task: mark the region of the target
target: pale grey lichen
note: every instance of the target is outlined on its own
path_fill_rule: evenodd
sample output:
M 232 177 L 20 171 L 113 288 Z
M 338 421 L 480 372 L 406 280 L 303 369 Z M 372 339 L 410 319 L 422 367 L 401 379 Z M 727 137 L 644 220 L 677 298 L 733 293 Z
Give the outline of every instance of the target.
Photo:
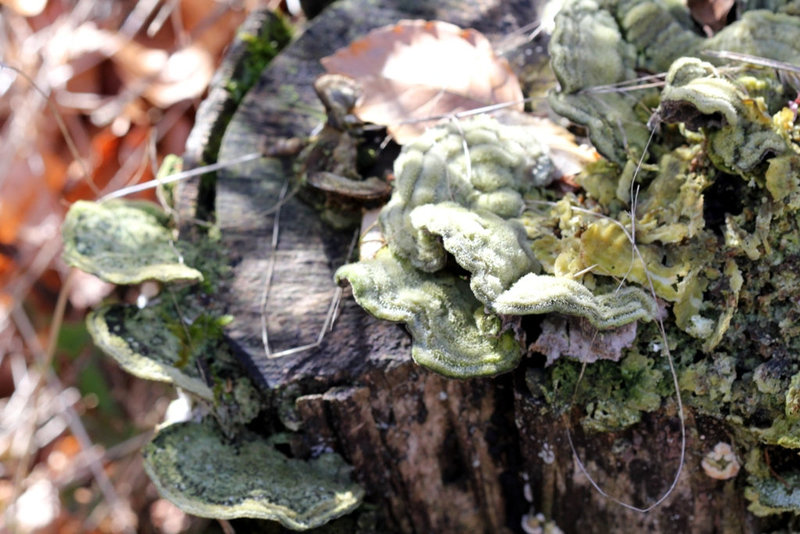
M 350 480 L 350 468 L 336 453 L 325 453 L 317 458 L 306 461 L 287 457 L 276 449 L 273 443 L 249 431 L 241 430 L 231 442 L 212 421 L 199 423 L 177 423 L 161 429 L 144 450 L 144 468 L 161 494 L 187 513 L 203 517 L 230 519 L 246 517 L 273 520 L 292 530 L 306 530 L 320 526 L 355 509 L 362 501 L 364 490 Z
M 587 413 L 582 426 L 599 431 L 613 430 L 637 422 L 642 411 L 657 409 L 669 388 L 655 373 L 635 387 L 629 378 L 647 370 L 644 356 L 632 361 L 632 375 L 620 369 L 633 355 L 656 354 L 669 348 L 686 407 L 727 424 L 739 450 L 747 457 L 749 510 L 759 516 L 800 512 L 797 470 L 788 461 L 800 448 L 800 379 L 797 370 L 800 341 L 797 300 L 800 289 L 800 219 L 800 134 L 795 97 L 799 85 L 793 70 L 800 55 L 800 12 L 795 1 L 748 2 L 737 4 L 736 19 L 711 38 L 704 36 L 684 3 L 672 0 L 572 0 L 560 12 L 551 44 L 552 66 L 561 85 L 548 99 L 556 112 L 584 126 L 598 151 L 609 160 L 590 164 L 575 180 L 584 190 L 521 217 L 543 272 L 569 279 L 571 274 L 596 297 L 610 276 L 655 292 L 670 312 L 659 326 L 641 323 L 621 365 L 603 360 L 585 368 L 560 359 L 544 373 L 546 386 L 536 385 L 558 412 L 582 404 Z M 573 349 L 567 328 L 555 329 L 548 317 L 537 350 L 552 359 L 568 351 L 584 351 L 581 337 Z M 731 447 L 719 447 L 701 463 L 709 476 L 724 479 L 734 476 L 737 468 Z M 592 387 L 576 388 L 581 378 Z M 664 371 L 660 360 L 650 371 Z
M 762 517 L 787 512 L 799 513 L 800 509 L 800 474 L 796 473 L 782 474 L 780 479 L 771 476 L 762 478 L 758 477 L 748 477 L 749 486 L 745 490 L 744 496 L 751 501 L 748 510 L 757 516 Z
M 171 281 L 199 281 L 204 278 L 199 271 L 184 264 L 181 255 L 175 246 L 175 241 L 171 229 L 167 226 L 169 218 L 159 207 L 151 202 L 113 200 L 101 203 L 79 201 L 72 205 L 66 216 L 62 229 L 64 245 L 63 259 L 67 263 L 113 284 L 135 284 L 146 280 Z

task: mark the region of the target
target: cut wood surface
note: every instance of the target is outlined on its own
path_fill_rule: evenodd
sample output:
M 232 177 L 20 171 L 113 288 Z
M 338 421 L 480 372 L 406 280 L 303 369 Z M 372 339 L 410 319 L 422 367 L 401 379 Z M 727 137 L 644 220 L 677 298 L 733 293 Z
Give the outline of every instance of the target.
M 377 320 L 364 313 L 345 291 L 336 322 L 319 347 L 286 356 L 268 357 L 262 338 L 262 309 L 273 352 L 315 342 L 335 291 L 333 272 L 346 261 L 353 230 L 335 230 L 322 221 L 314 209 L 293 196 L 280 207 L 280 239 L 275 252 L 270 248 L 277 203 L 291 173 L 291 162 L 263 158 L 224 169 L 218 173 L 215 215 L 222 237 L 223 256 L 233 271 L 220 297 L 235 320 L 227 331 L 232 344 L 262 388 L 279 397 L 288 407 L 280 415 L 284 424 L 304 437 L 293 445 L 296 455 L 327 447 L 338 452 L 355 468 L 353 477 L 365 487 L 380 532 L 521 532 L 524 516 L 541 512 L 565 533 L 614 532 L 760 532 L 758 520 L 747 513 L 741 482 L 713 480 L 704 475 L 699 462 L 717 441 L 732 440 L 723 422 L 686 414 L 688 440 L 685 469 L 673 494 L 663 505 L 646 514 L 627 509 L 596 492 L 579 469 L 566 439 L 569 431 L 589 472 L 606 491 L 626 502 L 645 507 L 667 490 L 679 465 L 680 422 L 673 403 L 648 416 L 636 427 L 620 433 L 583 436 L 577 419 L 555 418 L 542 399 L 532 395 L 530 385 L 540 371 L 527 361 L 512 373 L 491 379 L 460 381 L 444 378 L 415 365 L 410 359 L 410 340 L 401 326 Z M 528 2 L 495 0 L 438 2 L 343 0 L 326 9 L 270 65 L 236 111 L 225 132 L 217 159 L 224 162 L 254 152 L 283 138 L 308 136 L 324 119 L 323 109 L 312 89 L 312 81 L 324 71 L 318 60 L 377 27 L 406 18 L 437 19 L 480 30 L 493 41 L 537 19 L 537 9 Z M 266 304 L 263 299 L 271 257 L 275 253 L 275 269 Z M 193 202 L 192 188 L 186 188 L 182 201 Z

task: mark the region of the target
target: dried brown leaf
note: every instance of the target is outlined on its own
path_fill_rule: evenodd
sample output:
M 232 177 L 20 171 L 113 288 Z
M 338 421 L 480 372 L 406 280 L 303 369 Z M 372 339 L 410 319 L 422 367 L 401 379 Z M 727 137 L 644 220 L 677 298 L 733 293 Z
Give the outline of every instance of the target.
M 542 332 L 535 342 L 528 350 L 544 354 L 547 358 L 546 366 L 552 365 L 560 356 L 567 356 L 582 362 L 591 363 L 601 359 L 615 361 L 619 361 L 622 356 L 622 351 L 633 343 L 636 337 L 637 323 L 633 322 L 618 328 L 604 331 L 599 331 L 586 320 L 582 318 L 558 316 L 549 316 L 543 321 Z
M 436 121 L 407 123 L 431 117 L 450 114 L 502 102 L 517 102 L 512 108 L 522 110 L 522 92 L 517 78 L 506 61 L 495 54 L 488 40 L 479 32 L 438 21 L 406 20 L 395 25 L 379 28 L 332 55 L 322 59 L 322 64 L 329 73 L 346 75 L 355 79 L 362 85 L 363 95 L 353 111 L 361 120 L 387 126 L 390 133 L 399 144 L 407 143 Z
M 713 34 L 723 28 L 726 24 L 728 14 L 735 3 L 734 0 L 688 0 L 688 7 L 693 18 L 704 27 L 709 34 Z
M 47 3 L 47 0 L 0 0 L 0 4 L 4 5 L 8 7 L 18 14 L 24 16 L 35 16 L 40 14 L 44 9 Z

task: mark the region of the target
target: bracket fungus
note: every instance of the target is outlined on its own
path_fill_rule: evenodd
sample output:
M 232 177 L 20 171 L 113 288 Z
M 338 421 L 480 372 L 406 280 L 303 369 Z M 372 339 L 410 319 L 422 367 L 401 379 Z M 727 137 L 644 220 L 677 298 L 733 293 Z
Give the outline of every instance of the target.
M 507 127 L 485 117 L 436 127 L 405 147 L 395 163 L 394 194 L 378 218 L 388 246 L 374 258 L 340 268 L 336 279 L 349 281 L 359 304 L 378 317 L 407 323 L 413 339 L 415 359 L 423 365 L 450 376 L 466 377 L 507 371 L 528 351 L 545 354 L 547 370 L 528 385 L 558 410 L 576 401 L 585 404 L 584 428 L 600 431 L 621 429 L 640 420 L 642 412 L 656 409 L 671 391 L 670 364 L 651 355 L 669 351 L 687 406 L 736 426 L 737 449 L 756 455 L 761 446 L 800 448 L 797 369 L 800 339 L 796 301 L 800 291 L 800 136 L 789 64 L 800 56 L 800 20 L 792 3 L 773 2 L 770 10 L 741 6 L 736 19 L 710 38 L 700 33 L 685 5 L 661 0 L 570 0 L 558 14 L 550 45 L 551 64 L 560 86 L 548 96 L 553 111 L 585 127 L 589 138 L 605 159 L 587 165 L 574 180 L 582 192 L 549 187 L 552 167 L 546 147 L 519 127 Z M 760 512 L 800 511 L 792 495 L 780 495 L 766 477 L 748 489 Z M 522 347 L 526 315 L 543 315 L 541 336 L 533 345 Z M 563 356 L 594 363 L 584 371 L 590 387 L 561 403 L 583 373 Z M 457 342 L 468 338 L 493 347 L 471 352 Z M 593 350 L 595 336 L 611 340 L 608 351 Z M 499 346 L 514 348 L 504 360 L 497 360 Z M 640 81 L 639 73 L 661 73 Z
M 393 195 L 380 214 L 381 226 L 390 248 L 399 255 L 409 259 L 414 267 L 430 272 L 442 269 L 446 260 L 445 250 L 433 240 L 420 241 L 409 216 L 413 209 L 424 205 L 450 201 L 470 209 L 484 210 L 504 219 L 520 216 L 524 208 L 523 195 L 535 187 L 546 185 L 552 180 L 552 165 L 543 146 L 532 134 L 533 130 L 520 126 L 504 126 L 489 117 L 477 117 L 472 119 L 432 128 L 415 141 L 404 147 L 394 164 L 396 180 Z
M 202 274 L 198 270 L 185 265 L 174 243 L 172 232 L 167 225 L 169 218 L 158 206 L 149 202 L 112 200 L 102 203 L 79 201 L 73 204 L 67 214 L 62 229 L 64 245 L 63 257 L 68 264 L 95 275 L 106 281 L 116 284 L 135 284 L 146 280 L 171 281 L 202 281 Z
M 376 317 L 406 323 L 413 338 L 412 356 L 418 363 L 445 375 L 462 378 L 497 374 L 514 368 L 523 350 L 508 324 L 509 316 L 556 313 L 585 318 L 596 328 L 618 327 L 639 320 L 651 320 L 659 313 L 654 302 L 641 288 L 633 287 L 595 292 L 570 277 L 543 274 L 530 235 L 540 233 L 524 216 L 527 199 L 536 198 L 540 189 L 551 182 L 552 165 L 542 145 L 522 126 L 506 126 L 491 118 L 482 117 L 429 129 L 419 140 L 404 147 L 395 164 L 395 192 L 379 217 L 388 246 L 373 259 L 347 265 L 337 270 L 336 281 L 348 280 L 358 303 Z M 449 263 L 456 263 L 463 272 L 454 271 Z M 465 271 L 470 285 L 463 280 Z
M 288 458 L 274 447 L 279 435 L 264 436 L 244 428 L 263 412 L 268 404 L 246 375 L 223 338 L 223 328 L 230 320 L 209 297 L 225 267 L 217 263 L 212 236 L 184 251 L 203 271 L 184 266 L 169 229 L 167 215 L 151 203 L 112 201 L 101 204 L 78 202 L 70 210 L 64 228 L 66 262 L 118 284 L 133 284 L 154 279 L 165 283 L 164 294 L 147 300 L 140 306 L 107 303 L 87 315 L 87 327 L 96 345 L 130 373 L 143 379 L 167 382 L 186 391 L 198 401 L 191 415 L 202 422 L 178 423 L 161 429 L 144 451 L 146 471 L 162 495 L 187 512 L 201 516 L 227 519 L 245 517 L 276 520 L 289 529 L 302 530 L 317 527 L 358 507 L 365 491 L 350 480 L 348 465 L 337 455 L 329 452 L 311 460 Z M 187 280 L 204 282 L 188 286 L 173 283 Z
M 241 430 L 232 443 L 212 422 L 198 423 L 176 423 L 160 430 L 144 450 L 144 468 L 160 492 L 184 511 L 198 516 L 225 519 L 246 517 L 275 520 L 291 530 L 305 530 L 320 526 L 355 509 L 361 502 L 365 491 L 349 479 L 350 468 L 336 453 L 327 453 L 308 461 L 288 458 L 276 449 L 273 443 L 249 431 Z
M 336 273 L 337 281 L 347 280 L 351 284 L 356 301 L 365 309 L 378 318 L 406 323 L 413 338 L 412 356 L 419 364 L 447 376 L 459 378 L 497 374 L 514 369 L 522 353 L 511 331 L 504 331 L 499 317 L 484 310 L 483 304 L 474 297 L 467 283 L 451 273 L 428 273 L 412 268 L 408 261 L 398 257 L 391 250 L 381 249 L 373 259 L 343 266 Z
M 648 108 L 658 104 L 659 91 L 649 86 L 636 87 L 637 70 L 655 73 L 667 71 L 678 58 L 696 56 L 705 50 L 723 50 L 757 55 L 779 61 L 794 61 L 800 54 L 800 42 L 794 37 L 800 29 L 800 19 L 788 13 L 774 13 L 764 10 L 745 11 L 741 17 L 710 38 L 699 36 L 686 8 L 657 0 L 621 0 L 605 2 L 580 0 L 567 3 L 556 19 L 556 27 L 550 43 L 551 65 L 562 88 L 549 96 L 550 104 L 556 112 L 588 128 L 590 138 L 600 153 L 612 161 L 623 164 L 630 154 L 641 154 L 647 144 L 649 134 L 646 124 L 649 117 Z M 706 98 L 720 102 L 731 99 L 731 88 L 722 80 L 717 80 L 701 89 Z
M 116 361 L 128 372 L 142 379 L 172 383 L 206 399 L 213 399 L 213 393 L 201 375 L 197 366 L 187 358 L 181 363 L 182 344 L 180 339 L 168 329 L 159 313 L 151 308 L 139 309 L 133 306 L 115 305 L 107 305 L 92 311 L 87 318 L 87 328 L 97 346 Z

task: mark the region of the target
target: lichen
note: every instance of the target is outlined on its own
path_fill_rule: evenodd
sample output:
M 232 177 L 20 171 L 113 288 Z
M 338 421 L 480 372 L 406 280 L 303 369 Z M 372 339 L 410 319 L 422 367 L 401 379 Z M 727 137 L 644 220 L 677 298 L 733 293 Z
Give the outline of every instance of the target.
M 782 479 L 748 477 L 750 484 L 745 490 L 744 496 L 751 502 L 747 509 L 755 515 L 761 517 L 788 512 L 800 513 L 800 473 L 795 473 L 782 475 Z
M 230 442 L 214 423 L 207 421 L 200 423 L 178 423 L 161 429 L 144 450 L 144 467 L 160 493 L 186 512 L 203 517 L 230 519 L 245 517 L 275 520 L 291 530 L 306 530 L 320 526 L 355 509 L 361 502 L 365 491 L 349 479 L 350 468 L 336 453 L 327 453 L 307 461 L 287 457 L 276 449 L 272 442 L 244 429 Z
M 800 289 L 800 223 L 800 147 L 794 88 L 784 72 L 727 59 L 730 55 L 704 56 L 704 50 L 738 52 L 791 63 L 800 55 L 800 16 L 777 1 L 774 12 L 744 8 L 738 19 L 710 38 L 698 34 L 685 6 L 653 0 L 572 1 L 561 11 L 551 45 L 553 67 L 562 86 L 549 97 L 555 111 L 587 127 L 588 135 L 605 159 L 588 167 L 575 180 L 584 189 L 521 217 L 543 271 L 562 276 L 581 272 L 580 282 L 596 295 L 611 276 L 647 290 L 649 285 L 665 303 L 664 338 L 649 323 L 639 323 L 635 340 L 621 351 L 621 363 L 631 354 L 658 356 L 666 342 L 674 361 L 684 402 L 694 411 L 726 422 L 737 436 L 736 449 L 751 458 L 762 458 L 766 446 L 794 455 L 800 444 L 799 314 L 796 304 Z M 584 426 L 600 432 L 639 420 L 635 401 L 642 396 L 614 370 L 614 362 L 599 361 L 586 368 L 581 388 L 574 398 L 585 410 Z M 800 510 L 796 494 L 788 489 L 797 483 L 797 473 L 770 473 L 770 468 L 747 462 L 750 508 L 757 516 Z M 578 375 L 574 364 L 560 359 L 530 389 L 543 393 L 555 411 L 565 410 L 565 390 L 571 392 Z M 647 389 L 656 395 L 642 410 L 656 409 L 669 390 L 665 365 L 657 359 Z M 664 73 L 664 86 L 618 90 L 608 84 L 630 84 L 639 71 Z M 608 63 L 607 73 L 597 68 Z
M 199 271 L 184 264 L 171 229 L 167 225 L 169 218 L 160 208 L 150 202 L 112 200 L 102 203 L 79 201 L 72 205 L 66 216 L 62 229 L 64 245 L 63 259 L 66 263 L 115 284 L 135 284 L 146 280 L 171 281 L 202 281 L 202 275 Z

